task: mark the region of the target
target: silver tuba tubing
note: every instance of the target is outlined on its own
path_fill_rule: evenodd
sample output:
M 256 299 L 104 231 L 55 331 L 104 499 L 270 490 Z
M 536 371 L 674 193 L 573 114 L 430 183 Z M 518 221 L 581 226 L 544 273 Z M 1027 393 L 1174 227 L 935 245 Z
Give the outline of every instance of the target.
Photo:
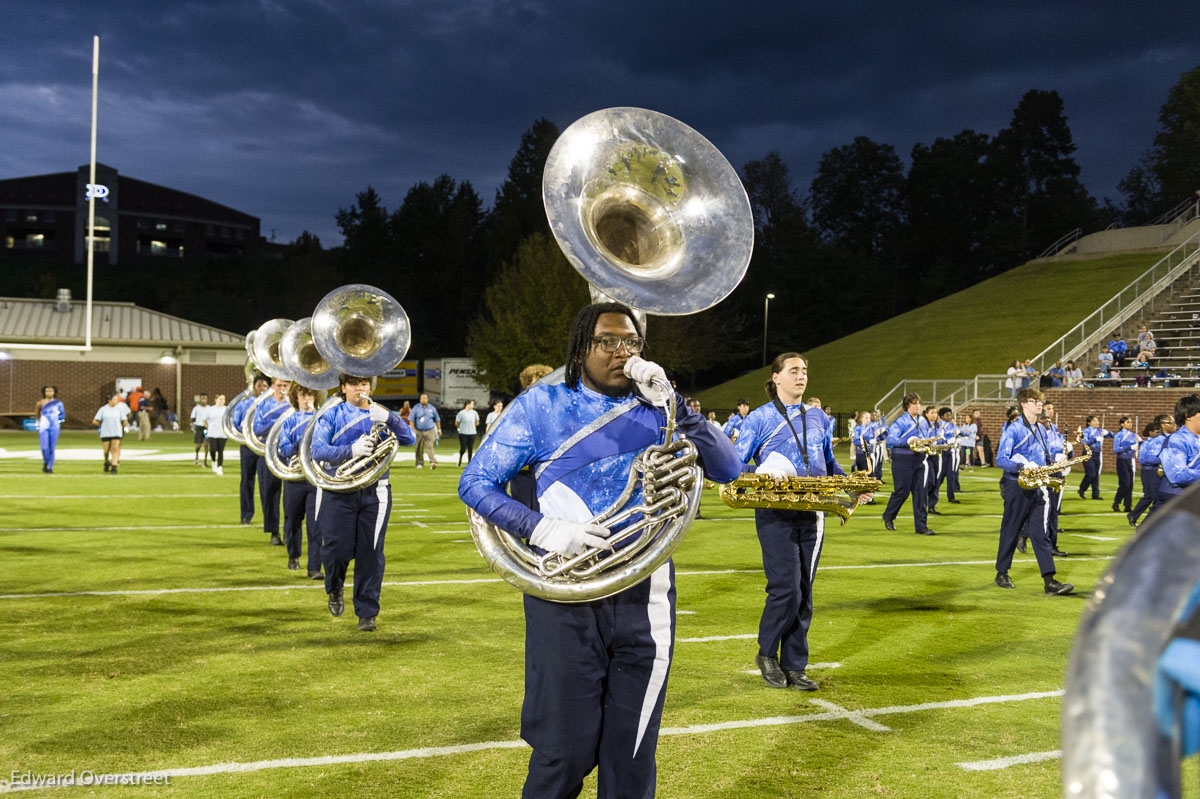
M 319 419 L 326 413 L 346 401 L 343 397 L 333 396 L 323 404 L 309 423 L 302 437 L 299 453 L 299 462 L 304 478 L 313 486 L 323 490 L 338 493 L 350 493 L 361 489 L 375 482 L 388 469 L 398 450 L 398 440 L 382 423 L 373 423 L 368 435 L 376 440 L 376 446 L 371 455 L 353 458 L 339 465 L 331 476 L 312 456 L 312 438 Z
M 268 470 L 282 481 L 295 482 L 305 480 L 305 476 L 301 467 L 298 454 L 294 455 L 285 462 L 280 454 L 279 445 L 285 421 L 297 412 L 294 408 L 288 408 L 272 426 L 264 442 L 265 448 L 264 456 Z
M 491 568 L 513 586 L 526 593 L 549 601 L 576 603 L 609 597 L 641 582 L 670 558 L 695 518 L 703 488 L 703 476 L 694 444 L 686 439 L 674 439 L 676 409 L 673 390 L 668 393 L 670 398 L 663 441 L 644 450 L 635 460 L 623 492 L 612 505 L 589 521 L 612 529 L 634 518 L 632 523 L 607 538 L 614 550 L 591 548 L 570 558 L 554 552 L 538 554 L 523 541 L 489 522 L 469 507 L 468 518 L 477 549 Z M 624 507 L 640 483 L 643 494 L 641 503 Z
M 253 388 L 247 388 L 242 391 L 233 397 L 231 401 L 227 403 L 226 409 L 222 415 L 222 428 L 227 438 L 240 445 L 244 445 L 245 441 L 239 426 L 233 423 L 233 413 L 235 408 L 241 401 L 250 396 Z

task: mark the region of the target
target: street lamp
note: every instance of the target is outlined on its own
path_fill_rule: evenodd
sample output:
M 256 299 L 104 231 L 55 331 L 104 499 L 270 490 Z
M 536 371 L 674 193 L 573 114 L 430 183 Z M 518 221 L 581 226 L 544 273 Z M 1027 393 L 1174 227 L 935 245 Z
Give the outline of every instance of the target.
M 764 304 L 764 319 L 763 342 L 763 359 L 764 366 L 767 362 L 767 330 L 768 322 L 769 302 L 776 297 L 772 292 L 765 295 Z

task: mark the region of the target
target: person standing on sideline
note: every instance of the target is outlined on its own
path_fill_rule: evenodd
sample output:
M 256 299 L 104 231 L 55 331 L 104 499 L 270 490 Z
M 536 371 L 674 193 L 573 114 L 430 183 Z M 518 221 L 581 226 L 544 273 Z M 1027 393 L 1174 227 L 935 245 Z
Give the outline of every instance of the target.
M 1099 478 L 1102 468 L 1102 448 L 1104 439 L 1112 437 L 1112 433 L 1101 428 L 1101 418 L 1095 415 L 1089 415 L 1086 420 L 1086 426 L 1083 432 L 1082 443 L 1090 448 L 1092 458 L 1084 464 L 1085 477 L 1081 482 L 1077 491 L 1081 499 L 1085 497 L 1086 491 L 1090 487 L 1093 501 L 1102 499 L 1099 487 Z
M 1020 390 L 1017 396 L 1019 415 L 1005 430 L 996 451 L 996 465 L 1003 470 L 1001 489 L 1004 506 L 996 565 L 995 584 L 1001 588 L 1011 589 L 1016 587 L 1008 574 L 1019 537 L 1025 531 L 1033 548 L 1044 583 L 1044 592 L 1049 595 L 1065 595 L 1074 591 L 1074 585 L 1055 580 L 1056 569 L 1045 522 L 1048 511 L 1048 487 L 1021 488 L 1018 478 L 1023 470 L 1047 466 L 1053 462 L 1045 430 L 1037 421 L 1043 407 L 1043 395 L 1037 388 Z
M 485 421 L 485 428 L 484 435 L 486 436 L 492 429 L 496 422 L 499 418 L 504 408 L 504 403 L 497 399 L 493 404 L 493 409 L 488 414 Z
M 191 413 L 191 422 L 194 435 L 195 452 L 194 465 L 201 466 L 200 459 L 200 449 L 204 449 L 204 467 L 208 468 L 210 455 L 204 422 L 207 418 L 209 410 L 207 393 L 200 393 L 198 405 L 193 406 Z
M 224 394 L 218 394 L 214 401 L 214 405 L 209 406 L 202 422 L 211 459 L 213 472 L 218 476 L 223 476 L 223 461 L 224 451 L 227 439 L 223 424 L 223 418 L 226 407 L 226 398 Z
M 99 427 L 99 432 L 105 457 L 104 472 L 117 474 L 120 458 L 121 443 L 130 413 L 129 407 L 122 401 L 118 393 L 113 393 L 108 402 L 97 411 L 93 420 L 93 425 Z
M 1138 444 L 1138 437 L 1134 429 L 1134 418 L 1124 415 L 1119 421 L 1119 428 L 1113 439 L 1113 450 L 1116 461 L 1118 484 L 1112 507 L 1114 512 L 1123 512 L 1127 515 L 1132 512 L 1132 498 L 1134 483 L 1134 465 Z
M 42 390 L 42 398 L 36 403 L 37 425 L 40 447 L 43 458 L 43 473 L 52 473 L 55 461 L 56 447 L 62 423 L 65 419 L 65 412 L 63 404 L 57 397 L 57 390 L 55 386 L 44 386 Z
M 151 409 L 150 397 L 145 393 L 141 391 L 139 386 L 139 391 L 138 404 L 136 409 L 138 424 L 138 441 L 150 440 L 152 430 Z
M 964 423 L 959 426 L 961 450 L 960 457 L 964 459 L 967 465 L 967 469 L 972 472 L 974 471 L 976 452 L 978 446 L 978 435 L 979 429 L 976 417 L 972 416 L 965 417 Z
M 458 486 L 461 500 L 492 524 L 529 542 L 536 551 L 575 555 L 592 547 L 607 548 L 610 530 L 589 521 L 622 497 L 634 458 L 661 439 L 668 394 L 655 381 L 667 382 L 661 367 L 640 357 L 646 343 L 629 308 L 611 301 L 582 308 L 571 324 L 564 380 L 534 385 L 516 398 L 463 473 Z M 655 755 L 673 648 L 675 621 L 674 567 L 669 560 L 642 581 L 603 599 L 577 603 L 552 602 L 529 594 L 523 596 L 526 626 L 522 736 L 532 747 L 523 797 L 578 797 L 586 775 L 598 768 L 598 796 L 653 797 L 656 777 Z M 696 445 L 708 478 L 723 483 L 737 478 L 742 467 L 730 441 L 688 408 L 676 392 L 678 430 Z M 532 466 L 541 511 L 535 511 L 503 493 L 505 484 Z M 636 482 L 629 503 L 642 502 L 641 484 Z
M 437 461 L 435 451 L 437 439 L 441 437 L 440 415 L 435 407 L 429 403 L 429 396 L 423 392 L 419 397 L 418 405 L 413 408 L 410 416 L 410 420 L 416 436 L 416 444 L 414 456 L 416 469 L 423 468 L 424 458 L 427 452 L 432 470 L 437 468 Z
M 247 525 L 252 523 L 255 507 L 254 503 L 255 485 L 258 469 L 259 456 L 243 443 L 239 449 L 240 475 L 240 519 L 242 524 Z M 268 378 L 261 374 L 255 374 L 252 384 L 251 394 L 239 401 L 230 412 L 231 422 L 236 429 L 242 430 L 244 417 L 256 400 L 266 391 L 269 384 Z
M 463 409 L 456 414 L 455 424 L 458 435 L 460 448 L 457 465 L 461 468 L 464 452 L 469 463 L 473 454 L 476 434 L 479 421 L 479 415 L 474 409 L 474 400 L 467 400 L 464 404 Z
M 257 464 L 260 500 L 263 512 L 263 532 L 270 534 L 269 544 L 282 546 L 283 542 L 279 534 L 282 481 L 270 471 L 265 457 L 260 457 Z M 272 382 L 270 395 L 259 403 L 252 420 L 252 431 L 257 439 L 265 441 L 272 427 L 291 406 L 287 399 L 291 381 L 276 377 Z
M 1142 496 L 1127 517 L 1130 525 L 1136 527 L 1139 519 L 1144 512 L 1148 519 L 1155 507 L 1161 481 L 1159 470 L 1161 466 L 1161 451 L 1171 436 L 1177 430 L 1172 414 L 1159 414 L 1144 428 L 1143 435 L 1145 440 L 1139 449 L 1138 458 L 1140 469 L 1140 478 L 1143 492 Z
M 1174 411 L 1174 419 L 1177 431 L 1168 438 L 1161 451 L 1160 459 L 1164 474 L 1159 486 L 1155 510 L 1172 500 L 1188 486 L 1200 480 L 1200 394 L 1190 394 L 1178 399 Z
M 766 581 L 766 599 L 759 627 L 756 663 L 767 686 L 815 692 L 819 685 L 805 674 L 810 654 L 807 638 L 813 615 L 813 586 L 824 539 L 825 513 L 811 511 L 764 508 L 754 510 Z M 792 476 L 819 477 L 845 474 L 833 455 L 830 423 L 819 405 L 802 403 L 808 377 L 806 360 L 797 352 L 784 352 L 774 359 L 765 389 L 769 402 L 753 410 L 742 426 L 735 447 L 741 461 L 756 463 L 755 473 L 767 474 L 780 481 Z M 869 493 L 856 498 L 864 502 L 872 499 Z
M 322 538 L 322 561 L 325 571 L 325 585 L 330 615 L 340 617 L 344 610 L 344 583 L 350 561 L 354 561 L 353 603 L 360 631 L 375 632 L 385 564 L 384 545 L 391 504 L 390 469 L 372 483 L 352 492 L 342 493 L 318 489 L 315 502 L 316 516 Z M 381 404 L 370 400 L 371 378 L 341 374 L 338 385 L 345 400 L 312 423 L 311 454 L 314 461 L 328 465 L 329 472 L 354 457 L 369 457 L 378 443 L 370 434 L 375 423 L 383 423 L 403 447 L 414 443 L 415 437 L 408 425 Z
M 927 526 L 928 476 L 930 469 L 924 453 L 913 452 L 910 445 L 918 439 L 929 437 L 931 433 L 921 415 L 921 399 L 917 393 L 908 393 L 902 399 L 903 411 L 888 427 L 887 443 L 892 453 L 892 475 L 894 487 L 882 516 L 886 530 L 895 531 L 895 520 L 905 501 L 911 494 L 915 533 L 922 535 L 934 535 L 935 531 Z

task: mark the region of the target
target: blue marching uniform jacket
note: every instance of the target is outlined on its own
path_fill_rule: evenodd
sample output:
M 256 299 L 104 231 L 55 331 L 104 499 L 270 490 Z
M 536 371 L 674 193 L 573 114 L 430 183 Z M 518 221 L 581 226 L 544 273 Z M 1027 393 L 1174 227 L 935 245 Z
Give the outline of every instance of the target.
M 369 433 L 372 426 L 368 409 L 359 408 L 346 402 L 342 402 L 323 415 L 315 424 L 311 444 L 312 459 L 331 476 L 338 466 L 352 457 L 351 447 L 358 438 Z M 399 444 L 407 446 L 415 443 L 415 435 L 407 423 L 397 414 L 389 412 L 386 427 L 396 435 Z M 388 477 L 390 473 L 389 469 L 380 479 Z
M 995 462 L 1004 472 L 1015 477 L 1025 466 L 1049 466 L 1049 446 L 1047 432 L 1041 425 L 1036 424 L 1029 428 L 1021 419 L 1017 422 L 1009 425 L 1004 431 L 997 449 Z
M 1160 460 L 1164 473 L 1164 479 L 1159 488 L 1160 496 L 1166 494 L 1174 495 L 1180 493 L 1183 488 L 1200 479 L 1200 438 L 1185 427 L 1172 434 L 1160 454 Z
M 1113 441 L 1113 451 L 1115 456 L 1120 460 L 1130 460 L 1134 457 L 1137 440 L 1137 434 L 1130 430 L 1122 429 L 1115 434 Z
M 292 407 L 286 398 L 282 400 L 275 400 L 273 396 L 269 396 L 260 403 L 255 413 L 252 426 L 255 436 L 264 439 L 276 421 Z
M 1161 464 L 1160 456 L 1167 439 L 1166 434 L 1160 433 L 1144 442 L 1139 449 L 1138 459 L 1139 463 L 1142 468 L 1153 467 L 1157 467 Z
M 620 398 L 608 397 L 581 384 L 577 390 L 560 383 L 535 385 L 514 400 L 462 474 L 458 488 L 461 499 L 491 523 L 526 540 L 544 516 L 585 522 L 609 508 L 624 490 L 633 460 L 647 447 L 660 441 L 664 413 L 633 395 Z M 700 415 L 688 409 L 677 394 L 677 431 L 693 441 L 700 452 L 706 474 L 716 482 L 727 483 L 738 477 L 742 468 L 729 441 Z M 504 485 L 526 466 L 532 467 L 541 512 L 532 510 L 504 493 Z M 638 504 L 642 495 L 639 484 L 628 502 Z
M 282 423 L 278 447 L 281 459 L 286 461 L 299 453 L 300 444 L 308 424 L 314 415 L 313 411 L 300 412 L 298 411 L 285 419 Z
M 747 466 L 752 462 L 762 464 L 771 453 L 777 452 L 791 462 L 800 476 L 824 476 L 845 474 L 833 455 L 830 429 L 825 414 L 820 409 L 809 406 L 793 404 L 784 406 L 796 432 L 794 437 L 786 421 L 773 404 L 768 403 L 754 410 L 747 416 L 735 445 L 738 455 Z M 807 466 L 797 444 L 797 437 L 804 440 L 808 456 Z

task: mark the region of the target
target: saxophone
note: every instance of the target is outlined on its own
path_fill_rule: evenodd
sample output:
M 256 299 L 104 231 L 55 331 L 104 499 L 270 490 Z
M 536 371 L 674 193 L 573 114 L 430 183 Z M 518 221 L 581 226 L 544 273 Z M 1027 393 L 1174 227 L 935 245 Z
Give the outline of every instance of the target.
M 938 454 L 951 448 L 953 444 L 945 440 L 939 436 L 935 436 L 927 438 L 919 438 L 911 440 L 908 445 L 911 451 L 915 453 L 930 454 Z
M 1080 456 L 1045 466 L 1021 470 L 1018 475 L 1018 485 L 1024 489 L 1029 489 L 1044 486 L 1055 492 L 1061 492 L 1064 482 L 1064 478 L 1060 476 L 1055 476 L 1055 473 L 1072 466 L 1086 462 L 1091 459 L 1091 450 L 1088 445 L 1082 442 L 1082 427 L 1074 443 L 1079 443 L 1083 448 L 1084 454 Z
M 847 475 L 833 475 L 822 477 L 787 477 L 779 484 L 768 474 L 744 473 L 733 481 L 720 487 L 720 495 L 723 502 L 731 508 L 764 508 L 818 511 L 836 514 L 844 525 L 858 505 L 857 494 L 874 492 L 882 487 L 882 481 L 872 478 L 866 471 L 857 471 Z M 851 496 L 837 496 L 843 492 L 849 492 Z

